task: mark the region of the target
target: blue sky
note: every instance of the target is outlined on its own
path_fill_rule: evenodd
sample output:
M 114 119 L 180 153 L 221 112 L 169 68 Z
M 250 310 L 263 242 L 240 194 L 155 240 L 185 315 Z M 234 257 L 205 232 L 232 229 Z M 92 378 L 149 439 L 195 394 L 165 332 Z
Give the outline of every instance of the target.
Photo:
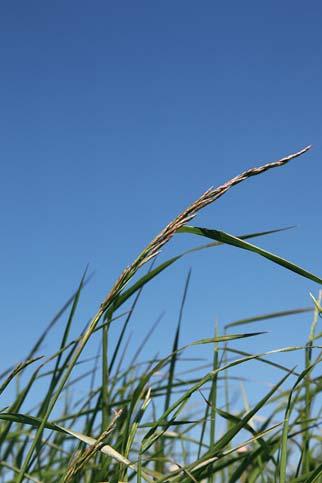
M 122 269 L 167 222 L 211 185 L 218 185 L 249 167 L 278 158 L 313 143 L 313 151 L 288 166 L 249 181 L 229 192 L 215 205 L 206 209 L 193 223 L 238 234 L 297 224 L 297 229 L 256 242 L 322 276 L 320 207 L 322 110 L 321 102 L 322 64 L 321 2 L 313 1 L 308 5 L 298 1 L 245 2 L 181 1 L 70 2 L 10 2 L 1 6 L 0 49 L 1 252 L 1 297 L 0 314 L 3 331 L 0 343 L 2 367 L 21 359 L 44 326 L 77 285 L 87 262 L 96 273 L 85 293 L 74 331 L 78 334 Z M 212 335 L 214 320 L 220 324 L 248 315 L 309 305 L 309 290 L 317 292 L 318 286 L 253 255 L 226 246 L 190 256 L 168 271 L 145 292 L 130 330 L 140 339 L 163 310 L 166 316 L 146 351 L 167 350 L 171 342 L 187 270 L 192 267 L 192 279 L 185 313 L 182 343 Z M 258 324 L 257 329 L 271 331 L 266 337 L 242 345 L 251 350 L 265 350 L 303 342 L 309 329 L 310 317 L 304 316 Z M 202 241 L 181 234 L 164 251 L 164 258 Z M 42 349 L 48 355 L 55 347 L 55 338 Z M 282 361 L 287 362 L 294 356 L 286 355 Z

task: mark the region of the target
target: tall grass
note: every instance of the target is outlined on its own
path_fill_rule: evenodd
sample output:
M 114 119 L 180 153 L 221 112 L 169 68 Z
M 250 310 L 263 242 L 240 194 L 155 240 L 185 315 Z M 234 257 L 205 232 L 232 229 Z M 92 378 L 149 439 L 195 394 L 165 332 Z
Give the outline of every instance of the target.
M 188 225 L 201 209 L 215 201 L 236 184 L 270 169 L 282 166 L 308 151 L 308 147 L 278 161 L 248 170 L 217 188 L 211 188 L 166 226 L 122 273 L 78 338 L 72 340 L 71 331 L 82 292 L 89 278 L 85 272 L 76 291 L 50 323 L 25 359 L 15 367 L 5 370 L 1 376 L 0 394 L 5 395 L 16 379 L 16 393 L 9 406 L 0 411 L 0 473 L 2 481 L 67 482 L 189 482 L 193 481 L 226 482 L 312 482 L 322 480 L 321 417 L 318 407 L 321 379 L 314 370 L 322 359 L 317 321 L 321 311 L 321 295 L 313 299 L 311 307 L 269 313 L 231 322 L 221 332 L 219 327 L 209 328 L 209 338 L 194 341 L 182 347 L 180 341 L 181 325 L 189 289 L 190 272 L 184 286 L 177 326 L 173 328 L 173 337 L 167 356 L 141 360 L 144 346 L 155 327 L 141 341 L 136 337 L 136 349 L 131 360 L 126 357 L 128 347 L 127 330 L 144 286 L 190 252 L 226 244 L 250 251 L 319 284 L 322 280 L 316 275 L 245 240 L 272 234 L 280 230 L 243 234 L 237 237 L 221 231 Z M 260 331 L 239 332 L 242 325 L 248 328 L 260 321 L 312 312 L 312 324 L 308 339 L 302 346 L 277 348 L 265 353 L 249 353 L 236 348 L 233 341 L 260 336 Z M 243 408 L 233 410 L 233 368 L 239 366 L 246 371 L 249 361 L 256 361 L 259 366 L 269 365 L 277 371 L 276 382 L 254 405 L 250 405 L 245 394 Z M 161 263 L 156 263 L 157 253 L 178 233 L 207 238 L 211 241 Z M 212 347 L 213 355 L 209 363 L 201 367 L 191 359 L 188 371 L 180 372 L 180 365 L 193 346 Z M 61 341 L 56 352 L 44 358 L 40 358 L 40 351 L 53 326 L 63 321 Z M 100 352 L 92 361 L 92 369 L 83 372 L 82 350 L 92 341 L 94 333 L 101 336 Z M 291 351 L 303 351 L 303 369 L 288 367 L 286 354 Z M 115 345 L 111 344 L 110 329 L 117 319 L 120 329 Z M 285 352 L 285 365 L 272 361 L 270 355 Z M 27 403 L 31 393 L 38 403 L 30 410 Z M 197 409 L 190 403 L 197 399 L 199 403 Z M 150 261 L 148 271 L 140 273 Z

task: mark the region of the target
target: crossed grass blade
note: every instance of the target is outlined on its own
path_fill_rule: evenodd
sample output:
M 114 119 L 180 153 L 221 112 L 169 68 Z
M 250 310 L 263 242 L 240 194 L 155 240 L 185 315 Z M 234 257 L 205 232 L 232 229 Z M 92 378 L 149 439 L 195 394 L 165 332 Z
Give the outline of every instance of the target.
M 133 286 L 128 289 L 131 293 L 126 291 L 126 287 L 141 267 L 156 256 L 162 248 L 172 237 L 177 232 L 181 229 L 203 208 L 216 200 L 224 194 L 232 187 L 252 176 L 256 175 L 276 167 L 282 166 L 292 159 L 301 155 L 309 149 L 308 147 L 300 151 L 276 162 L 267 164 L 258 168 L 252 168 L 215 189 L 212 188 L 205 192 L 197 201 L 193 203 L 162 230 L 158 236 L 145 248 L 131 265 L 124 270 L 109 293 L 105 298 L 94 316 L 80 338 L 72 348 L 68 358 L 68 364 L 63 365 L 60 379 L 55 391 L 51 396 L 46 404 L 46 410 L 42 416 L 40 424 L 24 461 L 20 472 L 17 478 L 17 483 L 23 481 L 24 475 L 30 468 L 33 453 L 40 441 L 43 429 L 46 427 L 47 421 L 60 395 L 61 395 L 73 369 L 77 363 L 82 352 L 94 331 L 98 328 L 101 319 L 109 310 L 113 313 L 115 309 L 120 307 L 137 289 L 133 290 Z M 168 261 L 164 267 L 165 269 L 181 257 L 176 257 L 170 262 Z M 320 280 L 317 276 L 315 281 Z

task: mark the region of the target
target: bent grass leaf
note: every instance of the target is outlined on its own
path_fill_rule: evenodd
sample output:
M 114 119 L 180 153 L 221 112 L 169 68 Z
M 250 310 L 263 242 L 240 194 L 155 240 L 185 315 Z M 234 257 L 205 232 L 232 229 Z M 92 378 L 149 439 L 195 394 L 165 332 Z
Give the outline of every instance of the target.
M 41 418 L 26 415 L 17 413 L 0 413 L 0 419 L 2 420 L 25 424 L 30 425 L 36 428 L 39 428 L 43 422 Z M 67 434 L 72 436 L 85 443 L 89 445 L 95 444 L 97 440 L 95 438 L 85 435 L 81 433 L 47 421 L 44 426 L 47 429 Z M 121 463 L 127 466 L 131 467 L 132 463 L 128 459 L 124 457 L 118 452 L 108 445 L 105 445 L 99 450 L 103 453 Z
M 230 245 L 255 253 L 283 267 L 319 284 L 322 284 L 322 279 L 314 274 L 298 266 L 291 262 L 261 248 L 225 232 L 211 229 L 189 226 L 185 226 L 179 229 L 179 232 L 184 233 L 188 233 L 209 238 Z
M 11 372 L 7 377 L 0 387 L 0 394 L 4 391 L 11 381 L 27 367 L 37 361 L 43 358 L 43 356 L 40 356 L 35 358 L 29 359 L 18 364 Z
M 119 296 L 113 306 L 113 312 L 122 305 L 135 293 L 139 290 L 146 284 L 158 275 L 177 261 L 187 255 L 196 251 L 197 251 L 222 245 L 225 243 L 220 241 L 213 243 L 207 244 L 200 246 L 187 250 L 176 256 L 162 263 L 142 277 L 129 288 L 123 291 Z M 275 229 L 267 231 L 257 232 L 246 234 L 240 235 L 238 239 L 242 240 L 247 239 L 264 236 L 284 231 L 289 229 L 293 227 L 283 228 Z M 190 229 L 191 227 L 183 227 L 176 232 L 179 233 L 183 233 L 187 232 L 191 233 Z M 189 229 L 188 231 L 185 229 Z

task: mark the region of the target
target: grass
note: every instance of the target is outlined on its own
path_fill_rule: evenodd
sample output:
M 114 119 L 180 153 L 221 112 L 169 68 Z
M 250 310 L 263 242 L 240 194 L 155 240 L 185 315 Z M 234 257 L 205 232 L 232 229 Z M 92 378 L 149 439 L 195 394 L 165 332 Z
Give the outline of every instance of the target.
M 214 202 L 232 187 L 250 177 L 283 165 L 306 152 L 310 148 L 305 149 L 273 163 L 248 170 L 217 188 L 211 188 L 166 226 L 122 273 L 78 338 L 72 340 L 71 331 L 82 292 L 90 278 L 85 271 L 77 290 L 52 320 L 25 359 L 15 367 L 4 370 L 0 380 L 0 395 L 4 396 L 16 381 L 16 391 L 9 406 L 0 410 L 0 475 L 3 482 L 123 482 L 127 481 L 148 482 L 314 482 L 322 481 L 322 470 L 320 393 L 322 381 L 316 370 L 322 358 L 321 334 L 317 330 L 317 322 L 321 311 L 321 295 L 312 298 L 312 306 L 270 313 L 230 322 L 222 332 L 216 324 L 209 338 L 194 341 L 182 347 L 180 343 L 181 328 L 186 299 L 189 293 L 190 271 L 187 277 L 183 292 L 177 327 L 173 329 L 173 339 L 166 357 L 141 360 L 145 345 L 155 328 L 140 340 L 135 340 L 136 350 L 132 359 L 127 361 L 128 343 L 127 330 L 144 286 L 191 251 L 207 249 L 226 244 L 251 252 L 319 284 L 322 279 L 293 263 L 263 249 L 247 240 L 281 231 L 276 230 L 234 236 L 218 230 L 188 225 L 200 210 Z M 254 339 L 263 333 L 248 329 L 260 321 L 312 312 L 311 330 L 303 346 L 278 348 L 265 353 L 249 353 L 236 348 L 233 342 L 246 338 Z M 233 371 L 237 366 L 247 374 L 247 364 L 254 360 L 260 367 L 268 365 L 276 370 L 276 382 L 254 404 L 250 404 L 244 390 L 244 407 L 236 409 L 232 384 L 236 378 Z M 179 233 L 212 240 L 159 264 L 156 257 L 165 244 Z M 45 358 L 40 357 L 40 351 L 52 328 L 60 321 L 65 321 L 57 352 Z M 189 359 L 189 350 L 195 346 L 212 348 L 212 359 L 204 366 L 190 359 L 188 371 L 180 372 L 181 362 Z M 83 349 L 93 341 L 93 334 L 101 336 L 100 352 L 90 361 L 82 359 Z M 303 352 L 303 369 L 287 367 L 287 354 L 291 351 Z M 115 345 L 111 344 L 110 329 L 117 319 L 120 329 Z M 271 361 L 271 356 L 278 353 L 285 354 L 286 365 Z M 36 394 L 37 403 L 33 409 L 27 409 L 29 394 Z M 92 362 L 92 369 L 82 370 L 84 362 Z M 74 396 L 79 386 L 81 390 L 78 400 Z M 146 264 L 149 270 L 142 273 Z

